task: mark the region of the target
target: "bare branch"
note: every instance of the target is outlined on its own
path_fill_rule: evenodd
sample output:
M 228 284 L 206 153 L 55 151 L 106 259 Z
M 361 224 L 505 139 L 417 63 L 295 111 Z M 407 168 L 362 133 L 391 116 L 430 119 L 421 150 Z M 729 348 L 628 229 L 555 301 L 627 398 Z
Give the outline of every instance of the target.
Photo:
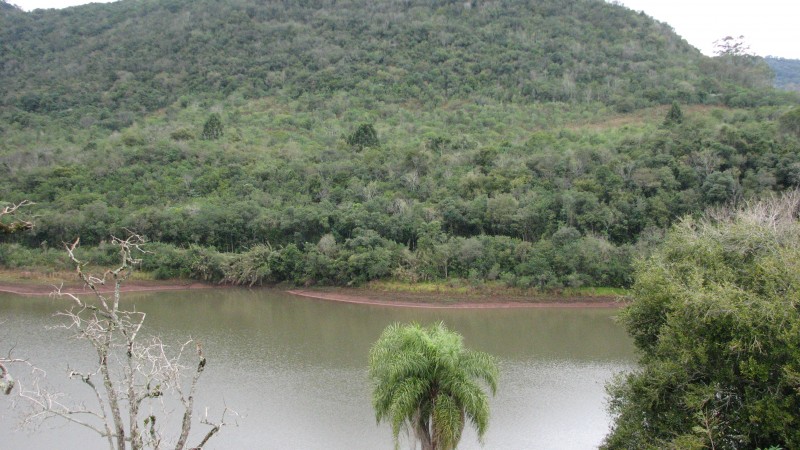
M 84 272 L 85 264 L 75 254 L 81 240 L 64 245 L 70 260 L 75 266 L 78 277 L 91 291 L 97 301 L 86 301 L 76 294 L 64 291 L 63 285 L 55 288 L 51 296 L 67 299 L 72 307 L 56 314 L 65 319 L 60 327 L 73 333 L 74 338 L 88 341 L 94 348 L 97 355 L 97 365 L 89 371 L 69 370 L 69 378 L 79 380 L 91 391 L 97 404 L 91 409 L 83 405 L 71 406 L 62 401 L 62 394 L 52 393 L 35 384 L 21 394 L 36 410 L 27 421 L 41 421 L 55 416 L 93 430 L 108 441 L 109 447 L 116 450 L 150 448 L 159 449 L 164 439 L 158 425 L 162 423 L 152 410 L 141 417 L 142 408 L 159 404 L 162 397 L 169 394 L 177 398 L 183 406 L 183 416 L 174 448 L 181 450 L 186 449 L 192 423 L 195 394 L 198 381 L 207 363 L 200 343 L 190 340 L 172 350 L 158 337 L 141 338 L 140 334 L 146 317 L 145 312 L 120 309 L 121 284 L 132 275 L 133 268 L 142 261 L 133 257 L 132 252 L 147 252 L 141 247 L 146 240 L 133 232 L 125 239 L 112 237 L 112 244 L 119 246 L 119 265 L 104 272 L 101 278 Z M 220 421 L 215 423 L 208 420 L 207 414 L 200 422 L 211 427 L 202 440 L 201 446 L 220 431 L 231 411 L 226 407 Z M 190 367 L 182 362 L 186 350 L 194 345 L 197 362 Z M 102 294 L 98 288 L 108 280 L 114 280 L 113 298 Z M 188 391 L 184 391 L 182 384 L 188 380 Z
M 209 440 L 217 433 L 218 433 L 223 426 L 230 425 L 230 423 L 226 421 L 226 415 L 233 415 L 237 418 L 239 417 L 238 413 L 230 409 L 226 406 L 218 422 L 211 422 L 208 418 L 208 410 L 206 407 L 204 418 L 200 422 L 200 423 L 211 427 L 198 445 L 192 448 L 195 449 L 202 449 Z M 236 421 L 233 423 L 239 425 Z
M 34 203 L 24 199 L 22 202 L 3 207 L 0 211 L 0 233 L 5 234 L 9 234 L 21 231 L 30 230 L 34 226 L 32 222 L 20 219 L 15 217 L 19 209 L 19 208 L 33 205 Z M 4 216 L 14 217 L 17 220 L 13 220 L 9 223 L 1 222 Z
M 5 395 L 9 395 L 13 389 L 15 385 L 15 379 L 11 376 L 4 363 L 12 362 L 4 359 L 0 359 L 0 391 Z
M 13 350 L 13 346 L 4 357 L 0 356 L 0 391 L 5 395 L 9 395 L 15 386 L 16 382 L 7 367 L 9 365 L 18 363 L 30 365 L 27 360 L 15 358 L 12 356 Z
M 196 343 L 196 352 L 198 357 L 198 361 L 196 369 L 192 379 L 188 395 L 186 396 L 181 395 L 181 398 L 184 405 L 184 414 L 181 427 L 181 434 L 175 448 L 179 450 L 184 448 L 188 439 L 189 434 L 191 427 L 191 416 L 193 411 L 194 395 L 198 379 L 204 370 L 206 363 L 206 359 L 203 353 L 201 343 Z M 180 387 L 178 387 L 179 391 L 180 393 Z

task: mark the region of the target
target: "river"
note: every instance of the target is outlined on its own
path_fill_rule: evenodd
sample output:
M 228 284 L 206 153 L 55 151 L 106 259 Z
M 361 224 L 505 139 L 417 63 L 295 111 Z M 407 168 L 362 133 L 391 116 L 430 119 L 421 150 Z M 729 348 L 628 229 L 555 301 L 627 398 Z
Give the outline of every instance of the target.
M 447 309 L 436 310 L 348 304 L 298 297 L 270 290 L 218 289 L 177 292 L 124 294 L 125 306 L 147 312 L 146 333 L 156 334 L 176 345 L 192 336 L 203 343 L 209 364 L 200 381 L 197 410 L 208 406 L 212 418 L 221 411 L 223 403 L 240 414 L 237 426 L 225 427 L 205 449 L 393 449 L 390 426 L 376 424 L 366 375 L 368 349 L 389 323 L 416 321 L 425 324 L 440 321 L 464 336 L 466 346 L 497 356 L 501 370 L 497 395 L 491 399 L 491 419 L 483 448 L 472 430 L 466 430 L 459 449 L 584 449 L 597 447 L 608 430 L 604 385 L 616 373 L 634 368 L 635 357 L 631 341 L 612 317 L 618 310 L 611 308 Z M 73 395 L 81 395 L 85 389 L 65 376 L 67 366 L 78 368 L 92 363 L 92 350 L 51 326 L 60 323 L 53 313 L 67 306 L 64 300 L 0 295 L 0 350 L 4 355 L 9 349 L 47 371 L 49 383 Z M 105 448 L 106 441 L 87 431 L 52 419 L 34 430 L 18 428 L 20 409 L 10 409 L 11 397 L 0 397 L 0 446 L 5 449 Z M 18 378 L 25 379 L 27 371 L 17 365 Z

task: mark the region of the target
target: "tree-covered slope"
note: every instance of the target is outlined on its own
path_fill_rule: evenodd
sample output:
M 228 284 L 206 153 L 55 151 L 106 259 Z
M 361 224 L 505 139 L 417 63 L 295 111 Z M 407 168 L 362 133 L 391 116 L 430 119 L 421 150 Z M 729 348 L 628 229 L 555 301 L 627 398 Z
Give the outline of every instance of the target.
M 225 96 L 237 92 L 248 99 L 267 95 L 293 99 L 305 94 L 327 98 L 341 91 L 378 101 L 436 105 L 451 99 L 515 102 L 604 102 L 624 110 L 676 100 L 693 103 L 719 100 L 717 96 L 732 93 L 713 72 L 713 64 L 665 25 L 616 5 L 594 0 L 482 1 L 371 1 L 126 0 L 118 2 L 27 13 L 5 9 L 0 16 L 0 82 L 3 86 L 2 106 L 30 112 L 69 113 L 116 128 L 126 125 L 126 116 L 165 107 L 183 95 Z
M 780 89 L 796 91 L 800 91 L 800 60 L 772 57 L 766 57 L 765 60 L 775 74 L 775 86 Z
M 662 24 L 621 7 L 597 1 L 569 1 L 444 3 L 402 2 L 269 3 L 241 1 L 127 1 L 27 14 L 4 6 L 0 26 L 2 101 L 0 112 L 0 201 L 36 201 L 34 232 L 12 238 L 18 243 L 45 248 L 81 236 L 86 245 L 100 244 L 111 233 L 130 228 L 164 244 L 156 267 L 163 276 L 182 274 L 247 283 L 270 281 L 350 283 L 388 276 L 417 280 L 457 277 L 543 287 L 628 284 L 631 258 L 645 251 L 676 218 L 719 204 L 766 195 L 800 184 L 797 97 L 769 89 L 757 58 L 705 58 Z M 0 244 L 0 264 L 15 266 L 36 264 L 29 251 Z

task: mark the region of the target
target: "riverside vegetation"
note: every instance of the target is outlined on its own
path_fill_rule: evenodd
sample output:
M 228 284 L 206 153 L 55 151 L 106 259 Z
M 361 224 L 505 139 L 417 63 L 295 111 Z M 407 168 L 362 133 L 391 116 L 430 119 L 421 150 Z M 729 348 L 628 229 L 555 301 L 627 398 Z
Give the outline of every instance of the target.
M 616 416 L 614 426 L 603 446 L 608 449 L 798 448 L 800 433 L 797 426 L 800 397 L 800 316 L 799 310 L 800 238 L 800 192 L 794 191 L 782 197 L 749 205 L 741 209 L 719 210 L 700 220 L 687 219 L 676 225 L 653 256 L 637 267 L 632 294 L 633 302 L 621 313 L 622 321 L 641 353 L 640 369 L 620 377 L 609 387 L 611 412 Z
M 545 290 L 585 286 L 629 287 L 633 258 L 645 254 L 677 218 L 702 212 L 706 207 L 783 191 L 800 183 L 800 117 L 797 94 L 772 90 L 770 72 L 763 59 L 724 46 L 715 58 L 704 57 L 664 24 L 620 6 L 599 1 L 409 2 L 320 1 L 294 2 L 143 0 L 26 13 L 0 2 L 0 82 L 5 87 L 0 99 L 0 198 L 6 202 L 35 201 L 36 226 L 32 233 L 1 238 L 0 265 L 11 268 L 69 268 L 56 246 L 82 236 L 81 259 L 107 265 L 115 254 L 104 238 L 128 228 L 149 237 L 155 254 L 142 268 L 158 278 L 184 277 L 238 283 L 353 284 L 391 278 L 405 282 L 463 280 Z

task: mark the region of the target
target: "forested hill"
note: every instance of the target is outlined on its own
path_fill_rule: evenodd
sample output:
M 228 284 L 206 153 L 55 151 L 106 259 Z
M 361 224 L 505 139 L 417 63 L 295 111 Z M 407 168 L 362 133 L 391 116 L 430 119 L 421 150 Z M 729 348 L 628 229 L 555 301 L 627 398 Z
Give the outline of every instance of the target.
M 353 283 L 389 277 L 411 280 L 459 279 L 545 289 L 586 285 L 627 285 L 633 258 L 644 253 L 676 219 L 730 202 L 765 196 L 800 184 L 800 112 L 797 95 L 771 89 L 771 73 L 760 58 L 730 54 L 710 59 L 689 46 L 667 26 L 617 5 L 587 0 L 558 1 L 446 2 L 401 1 L 269 2 L 241 0 L 124 0 L 113 3 L 27 13 L 0 3 L 0 203 L 31 200 L 32 232 L 0 237 L 0 266 L 35 267 L 58 259 L 60 243 L 79 237 L 95 262 L 109 262 L 103 241 L 130 228 L 155 241 L 156 254 L 144 260 L 160 276 L 182 276 L 238 282 Z
M 765 60 L 775 74 L 775 86 L 780 89 L 800 91 L 800 60 L 774 57 L 766 57 Z
M 334 0 L 284 1 L 234 0 L 125 0 L 112 3 L 26 13 L 5 7 L 0 18 L 2 106 L 32 112 L 86 114 L 99 117 L 109 128 L 125 126 L 104 116 L 119 111 L 137 114 L 165 107 L 183 95 L 226 96 L 236 92 L 246 98 L 273 96 L 296 98 L 305 94 L 328 97 L 338 92 L 355 93 L 372 101 L 407 102 L 435 105 L 454 99 L 513 102 L 600 102 L 628 110 L 675 100 L 688 103 L 718 102 L 740 93 L 726 83 L 765 85 L 769 83 L 736 70 L 721 78 L 713 63 L 675 34 L 670 27 L 646 16 L 600 0 L 470 1 L 413 0 L 401 1 Z

